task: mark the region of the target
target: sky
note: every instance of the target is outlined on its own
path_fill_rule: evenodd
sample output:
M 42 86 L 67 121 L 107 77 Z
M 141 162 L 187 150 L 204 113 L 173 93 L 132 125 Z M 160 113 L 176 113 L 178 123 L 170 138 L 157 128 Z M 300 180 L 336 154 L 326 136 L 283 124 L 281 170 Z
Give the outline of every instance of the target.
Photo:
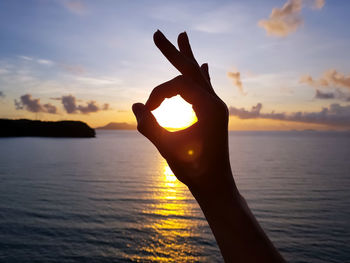
M 110 122 L 136 123 L 130 107 L 134 102 L 145 102 L 153 88 L 179 74 L 153 45 L 153 33 L 159 28 L 174 44 L 179 33 L 187 31 L 198 63 L 208 63 L 213 87 L 229 108 L 230 114 L 229 129 L 234 130 L 288 130 L 293 129 L 350 130 L 350 33 L 350 0 L 292 0 L 190 1 L 94 0 L 1 0 L 0 8 L 0 118 L 22 118 L 46 120 L 83 120 L 93 127 L 103 126 Z

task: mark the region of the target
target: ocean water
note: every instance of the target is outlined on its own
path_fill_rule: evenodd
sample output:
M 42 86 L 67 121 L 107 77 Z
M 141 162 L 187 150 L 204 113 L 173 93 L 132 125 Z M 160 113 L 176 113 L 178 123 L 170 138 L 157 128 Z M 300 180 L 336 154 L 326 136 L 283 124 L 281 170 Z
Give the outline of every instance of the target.
M 148 141 L 136 132 L 124 131 L 99 131 L 95 139 L 17 138 L 0 138 L 0 262 L 222 262 L 222 258 L 209 228 L 198 206 L 184 185 L 177 181 L 162 158 Z M 231 162 L 237 184 L 260 223 L 288 262 L 350 262 L 350 133 L 292 132 L 231 132 L 230 137 Z

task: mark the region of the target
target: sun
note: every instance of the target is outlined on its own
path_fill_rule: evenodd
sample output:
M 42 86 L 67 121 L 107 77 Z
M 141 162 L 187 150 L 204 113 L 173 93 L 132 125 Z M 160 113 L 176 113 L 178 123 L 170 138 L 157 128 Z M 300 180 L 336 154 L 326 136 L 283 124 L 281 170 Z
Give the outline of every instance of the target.
M 197 117 L 195 113 L 192 108 L 192 105 L 188 103 L 179 95 L 164 100 L 159 107 L 152 112 L 156 119 L 159 124 L 166 129 L 170 131 L 182 130 L 188 127 L 197 122 Z

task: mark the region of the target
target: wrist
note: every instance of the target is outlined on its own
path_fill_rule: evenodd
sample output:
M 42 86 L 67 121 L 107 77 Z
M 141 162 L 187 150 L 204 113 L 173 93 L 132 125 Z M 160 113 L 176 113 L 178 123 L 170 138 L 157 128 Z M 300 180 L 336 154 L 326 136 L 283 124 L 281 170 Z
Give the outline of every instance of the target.
M 206 178 L 213 178 L 213 180 L 208 181 L 202 180 L 202 183 L 194 184 L 188 187 L 190 191 L 197 201 L 202 208 L 207 207 L 215 206 L 219 203 L 224 204 L 230 204 L 240 202 L 241 198 L 240 194 L 235 184 L 231 170 L 231 168 L 223 172 L 219 173 L 215 175 L 206 176 Z

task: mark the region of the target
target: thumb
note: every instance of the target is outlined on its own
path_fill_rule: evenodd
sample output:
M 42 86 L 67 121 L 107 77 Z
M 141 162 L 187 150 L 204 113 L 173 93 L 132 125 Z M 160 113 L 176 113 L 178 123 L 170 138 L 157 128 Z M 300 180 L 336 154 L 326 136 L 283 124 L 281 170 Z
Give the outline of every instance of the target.
M 159 149 L 160 149 L 162 142 L 167 133 L 167 131 L 159 125 L 154 116 L 144 104 L 140 103 L 137 103 L 133 104 L 132 109 L 137 121 L 137 127 L 138 131 L 146 137 Z

